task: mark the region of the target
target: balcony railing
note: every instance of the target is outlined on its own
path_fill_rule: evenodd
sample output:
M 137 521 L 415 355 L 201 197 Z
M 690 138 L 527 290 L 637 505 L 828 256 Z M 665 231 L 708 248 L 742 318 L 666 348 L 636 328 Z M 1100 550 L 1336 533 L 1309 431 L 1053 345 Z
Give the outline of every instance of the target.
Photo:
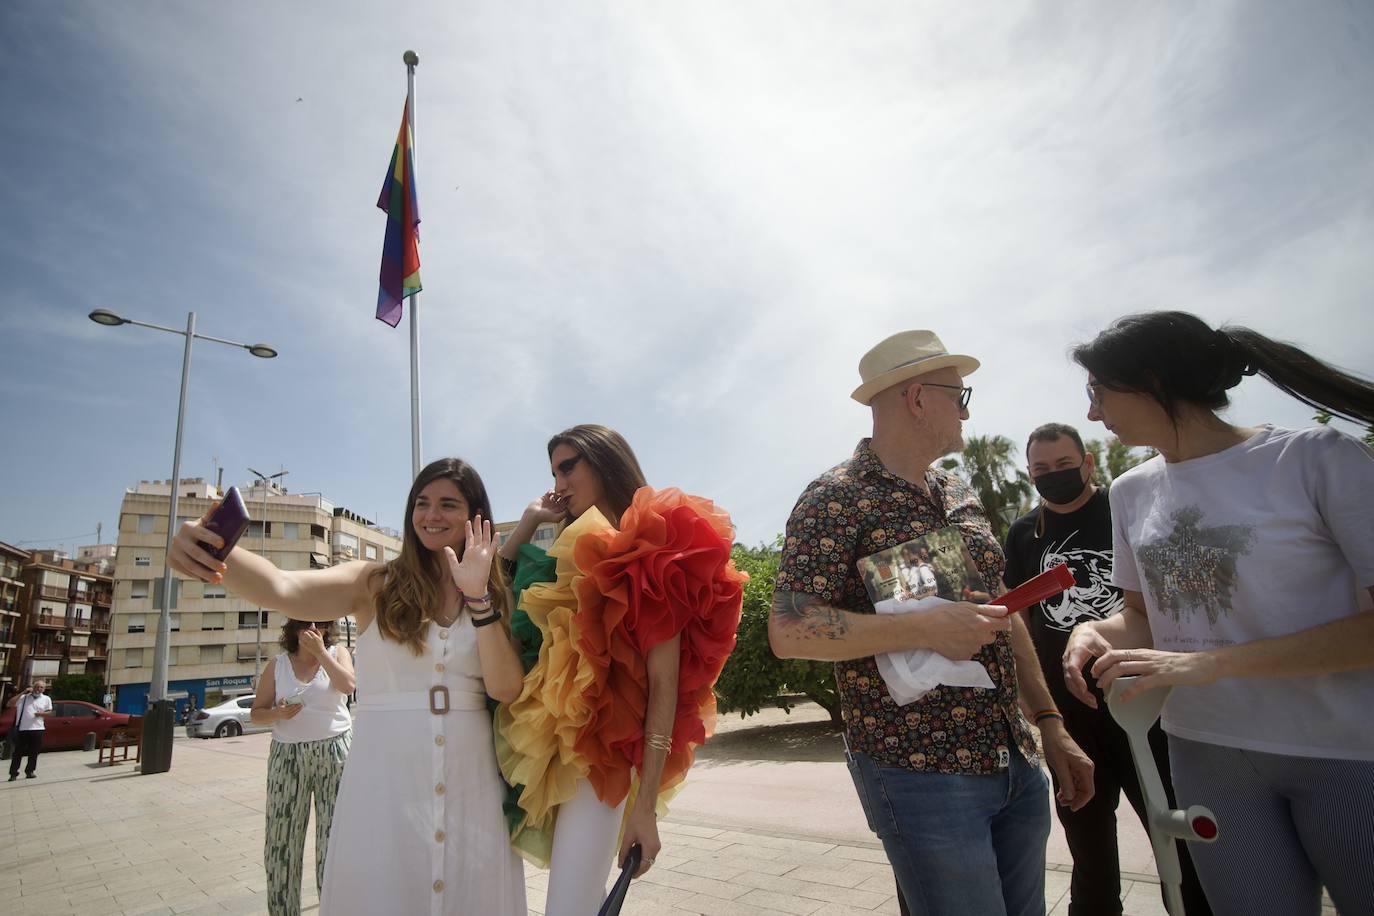
M 80 630 L 89 631 L 92 626 L 92 618 L 88 616 L 78 616 L 70 613 L 66 618 L 68 627 Z
M 101 646 L 91 646 L 89 649 L 89 658 L 94 659 L 103 659 L 108 656 L 108 652 L 106 648 Z
M 66 647 L 65 643 L 54 642 L 50 643 L 44 642 L 31 645 L 28 655 L 35 656 L 61 657 Z
M 108 632 L 111 627 L 110 617 L 105 615 L 98 615 L 90 619 L 90 627 L 93 631 L 100 632 Z
M 112 592 L 91 592 L 86 594 L 92 604 L 108 606 L 112 604 Z
M 65 601 L 69 600 L 70 596 L 69 589 L 45 585 L 38 588 L 37 593 L 39 597 Z
M 89 653 L 89 646 L 84 646 L 68 645 L 68 655 L 69 659 L 84 659 L 88 657 Z
M 36 626 L 61 629 L 67 627 L 67 616 L 43 613 L 32 615 L 31 619 L 32 623 Z

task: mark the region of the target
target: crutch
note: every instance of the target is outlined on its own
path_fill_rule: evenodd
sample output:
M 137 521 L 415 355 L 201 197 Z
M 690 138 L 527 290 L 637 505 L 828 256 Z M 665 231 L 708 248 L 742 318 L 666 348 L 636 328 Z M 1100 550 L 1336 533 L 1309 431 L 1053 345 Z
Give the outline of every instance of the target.
M 1108 708 L 1113 718 L 1126 732 L 1140 783 L 1148 815 L 1147 822 L 1154 855 L 1168 910 L 1172 916 L 1185 916 L 1181 889 L 1182 873 L 1174 840 L 1211 843 L 1218 838 L 1218 825 L 1214 814 L 1204 806 L 1194 805 L 1185 810 L 1171 808 L 1148 739 L 1148 733 L 1158 718 L 1171 689 L 1167 687 L 1148 690 L 1128 701 L 1121 700 L 1121 694 L 1136 678 L 1120 677 L 1113 682 L 1106 696 Z

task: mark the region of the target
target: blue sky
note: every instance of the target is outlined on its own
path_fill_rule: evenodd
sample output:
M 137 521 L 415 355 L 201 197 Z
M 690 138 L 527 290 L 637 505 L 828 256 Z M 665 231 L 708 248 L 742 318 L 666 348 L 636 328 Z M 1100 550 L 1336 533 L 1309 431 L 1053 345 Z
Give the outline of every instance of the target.
M 1290 339 L 1353 371 L 1374 376 L 1369 304 L 1374 261 L 1374 7 L 1360 2 L 1074 3 L 933 3 L 408 3 L 402 8 L 360 3 L 58 4 L 20 0 L 0 5 L 0 109 L 5 113 L 0 370 L 5 447 L 0 453 L 0 540 L 84 544 L 99 521 L 111 538 L 125 486 L 169 475 L 180 360 L 179 337 L 89 323 L 92 307 L 177 327 L 194 308 L 202 333 L 277 346 L 277 361 L 202 342 L 194 355 L 182 473 L 245 482 L 247 466 L 291 471 L 285 482 L 397 527 L 409 478 L 408 335 L 373 320 L 384 215 L 374 207 L 405 97 L 403 50 L 418 51 L 416 134 L 422 215 L 424 458 L 461 454 L 481 471 L 503 520 L 547 486 L 546 438 L 574 422 L 606 422 L 628 435 L 651 481 L 711 496 L 734 514 L 743 541 L 772 539 L 807 480 L 846 456 L 866 429 L 867 412 L 849 400 L 862 351 L 894 330 L 933 326 L 952 348 L 980 356 L 968 432 L 1023 437 L 1044 420 L 1076 422 L 1090 437 L 1080 373 L 1064 353 L 1125 312 L 1172 306 Z M 1304 426 L 1310 412 L 1253 378 L 1237 392 L 1234 420 Z

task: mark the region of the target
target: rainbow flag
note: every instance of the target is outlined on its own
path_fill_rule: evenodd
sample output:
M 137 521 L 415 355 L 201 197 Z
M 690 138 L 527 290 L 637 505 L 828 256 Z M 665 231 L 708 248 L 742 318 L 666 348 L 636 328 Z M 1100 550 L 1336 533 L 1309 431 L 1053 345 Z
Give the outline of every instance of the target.
M 380 286 L 375 317 L 395 328 L 401 319 L 403 310 L 402 300 L 422 290 L 419 272 L 418 236 L 419 214 L 409 113 L 409 102 L 407 98 L 397 139 L 377 205 L 388 217 L 380 270 Z

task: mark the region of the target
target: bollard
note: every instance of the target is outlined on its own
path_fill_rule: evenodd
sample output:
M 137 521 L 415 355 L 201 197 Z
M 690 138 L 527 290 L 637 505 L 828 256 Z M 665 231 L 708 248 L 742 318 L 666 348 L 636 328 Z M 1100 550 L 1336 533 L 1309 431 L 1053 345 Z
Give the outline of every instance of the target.
M 144 718 L 140 771 L 144 776 L 167 772 L 170 768 L 172 753 L 174 701 L 164 699 L 152 702 Z
M 97 736 L 95 732 L 87 732 L 84 738 L 83 750 L 88 752 L 96 749 L 97 743 Z

